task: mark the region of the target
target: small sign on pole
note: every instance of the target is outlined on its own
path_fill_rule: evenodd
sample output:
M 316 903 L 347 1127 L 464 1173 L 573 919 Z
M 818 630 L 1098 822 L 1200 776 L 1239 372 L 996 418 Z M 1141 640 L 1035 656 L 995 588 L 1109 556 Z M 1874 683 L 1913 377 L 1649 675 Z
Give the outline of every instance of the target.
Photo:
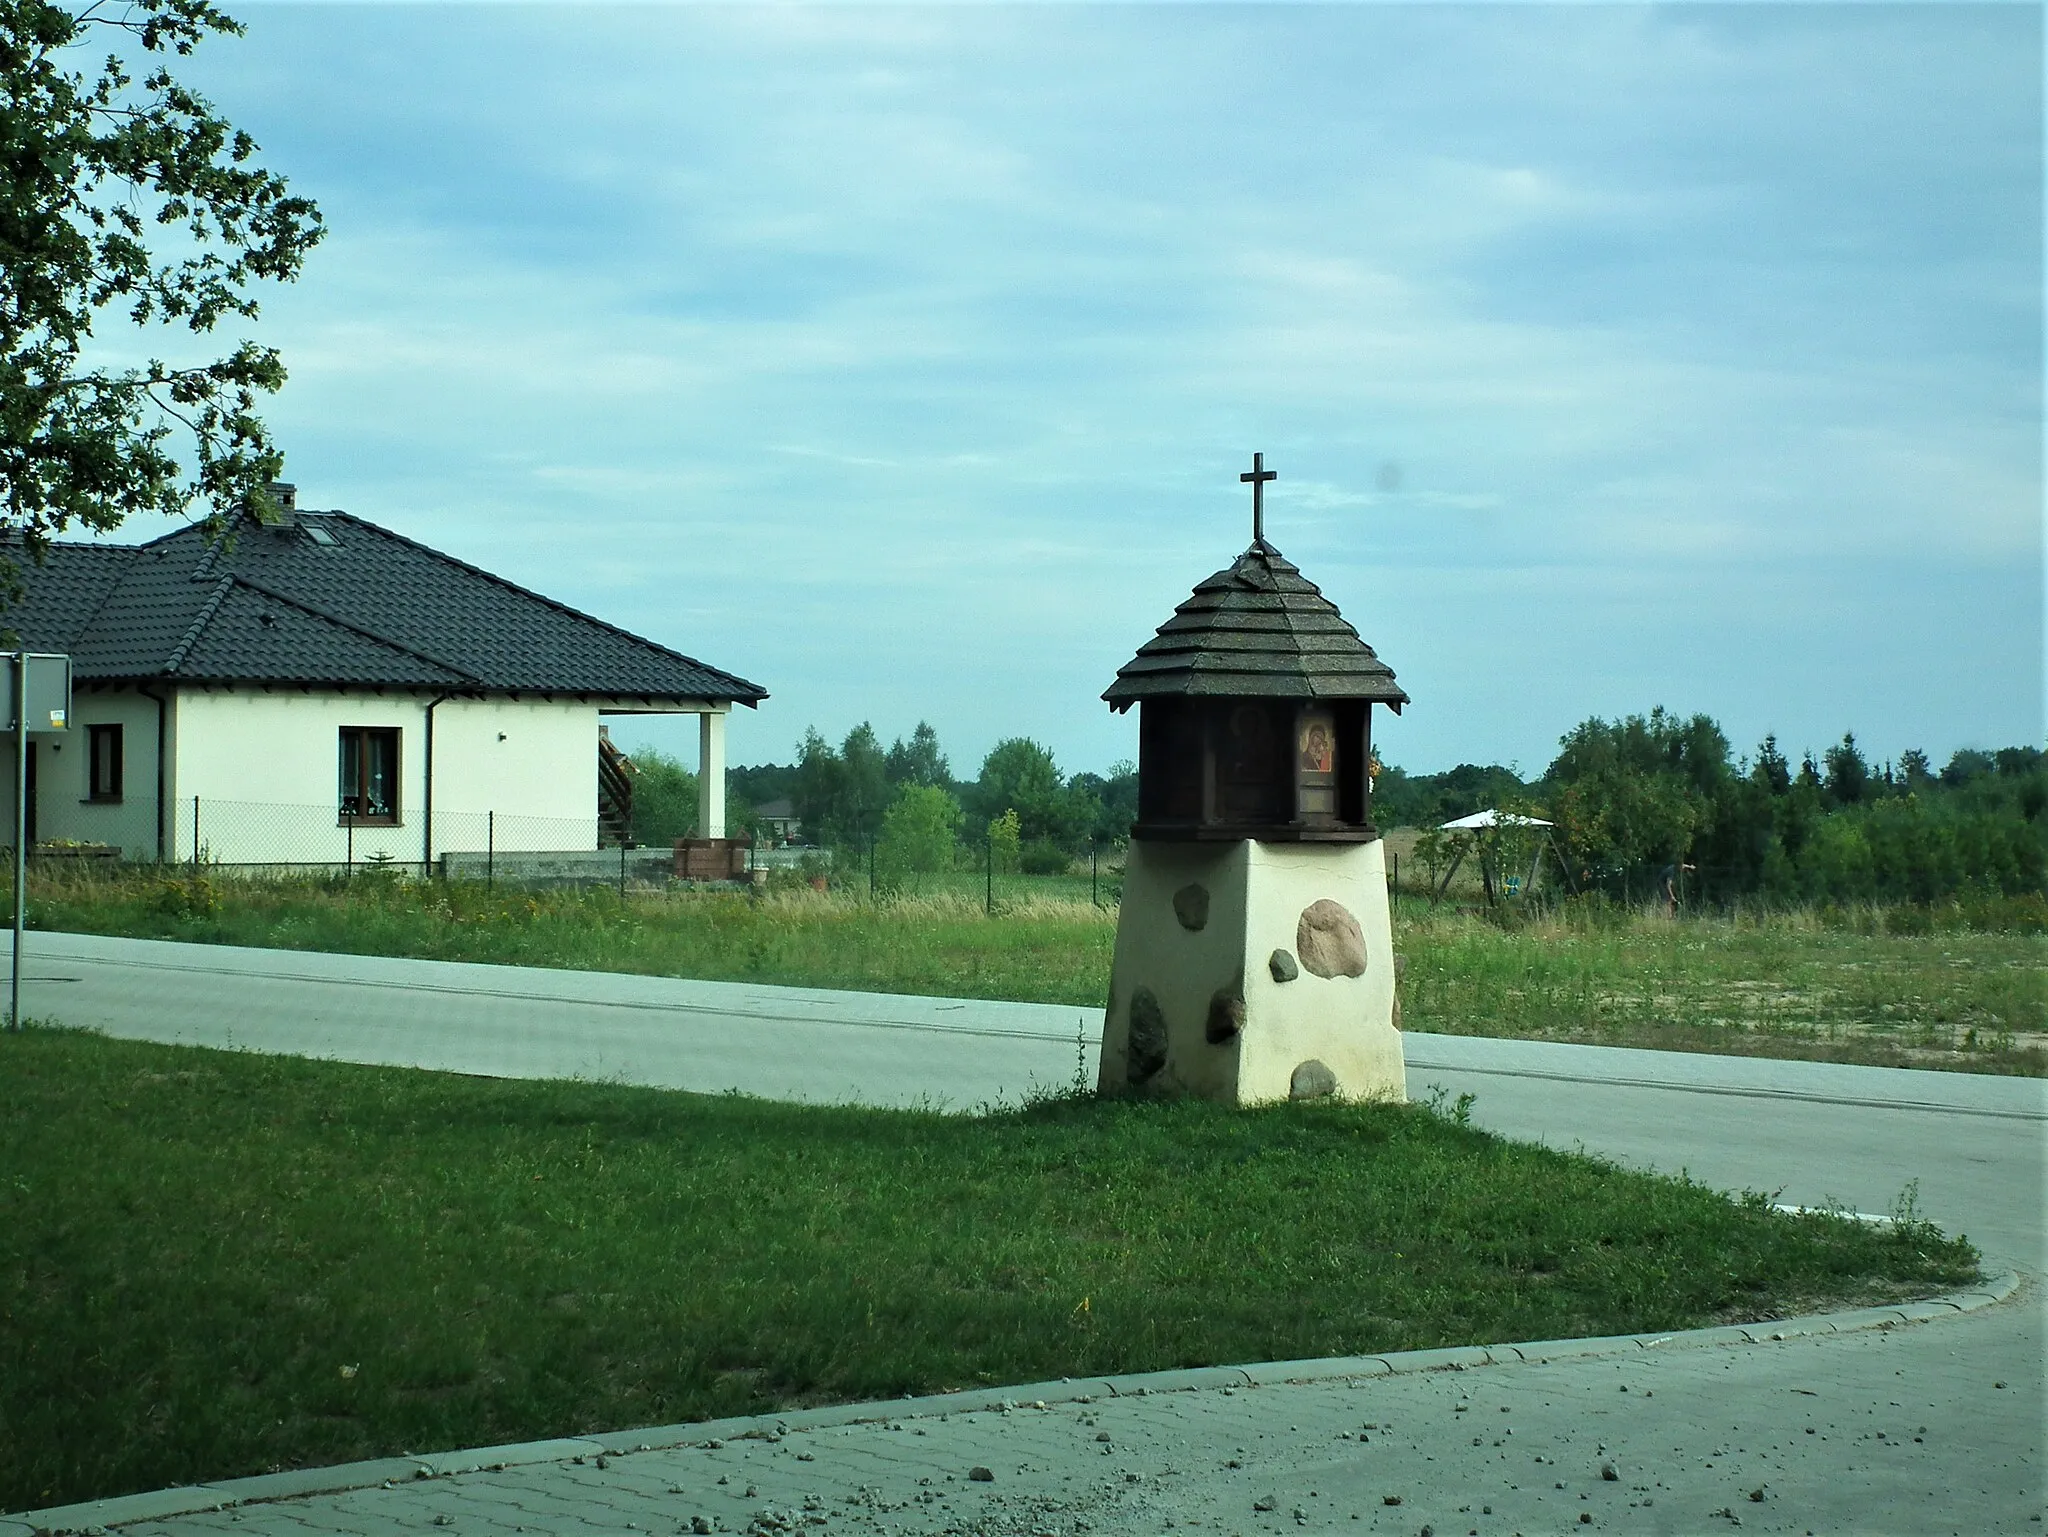
M 0 686 L 0 721 L 10 733 L 18 728 L 18 701 L 27 696 L 28 729 L 32 733 L 63 732 L 69 730 L 72 688 L 71 658 L 67 655 L 17 652 L 5 655 L 4 686 Z M 27 667 L 27 684 L 22 683 L 22 668 Z
M 28 755 L 30 734 L 68 732 L 71 715 L 71 660 L 69 655 L 16 652 L 6 656 L 5 685 L 0 694 L 0 718 L 15 740 L 13 944 L 11 948 L 10 995 L 7 1023 L 9 1030 L 20 1029 L 20 994 L 25 913 L 26 850 L 28 826 Z

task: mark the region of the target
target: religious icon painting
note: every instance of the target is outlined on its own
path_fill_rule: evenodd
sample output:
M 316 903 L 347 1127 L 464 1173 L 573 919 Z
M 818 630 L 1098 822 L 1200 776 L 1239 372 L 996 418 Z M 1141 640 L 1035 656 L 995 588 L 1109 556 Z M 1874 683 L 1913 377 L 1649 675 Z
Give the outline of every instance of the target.
M 1335 777 L 1335 728 L 1333 716 L 1328 711 L 1306 711 L 1299 718 L 1297 728 L 1297 771 L 1299 812 L 1304 819 L 1322 821 L 1334 817 L 1337 808 Z
M 1330 774 L 1334 772 L 1334 725 L 1332 717 L 1327 712 L 1307 712 L 1301 717 L 1299 728 L 1299 768 L 1305 774 Z

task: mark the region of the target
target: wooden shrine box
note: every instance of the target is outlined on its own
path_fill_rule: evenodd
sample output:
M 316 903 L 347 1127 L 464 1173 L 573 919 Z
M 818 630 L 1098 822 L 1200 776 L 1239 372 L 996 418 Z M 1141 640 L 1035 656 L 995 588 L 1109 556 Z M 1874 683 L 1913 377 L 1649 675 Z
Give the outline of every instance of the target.
M 1132 835 L 1141 840 L 1371 842 L 1377 838 L 1370 807 L 1371 705 L 1384 703 L 1398 713 L 1408 699 L 1389 668 L 1295 566 L 1261 537 L 1229 568 L 1209 577 L 1121 670 L 1103 697 L 1116 712 L 1140 706 L 1139 813 Z

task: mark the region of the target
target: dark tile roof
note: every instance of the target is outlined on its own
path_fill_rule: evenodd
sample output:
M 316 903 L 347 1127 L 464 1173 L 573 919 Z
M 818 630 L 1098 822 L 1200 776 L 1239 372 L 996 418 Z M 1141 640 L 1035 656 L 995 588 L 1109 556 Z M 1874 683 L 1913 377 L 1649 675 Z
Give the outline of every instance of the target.
M 1118 712 L 1143 698 L 1166 696 L 1248 696 L 1368 700 L 1398 708 L 1409 700 L 1392 673 L 1328 599 L 1269 543 L 1257 542 L 1230 567 L 1207 578 L 1124 667 L 1102 697 Z
M 69 652 L 79 681 L 169 680 L 443 688 L 465 692 L 570 693 L 669 701 L 716 699 L 754 705 L 768 695 L 758 685 L 619 629 L 347 513 L 300 512 L 282 526 L 243 525 L 228 542 L 211 543 L 200 528 L 181 530 L 140 547 L 55 544 L 40 568 L 19 557 L 25 598 L 0 619 L 30 649 Z

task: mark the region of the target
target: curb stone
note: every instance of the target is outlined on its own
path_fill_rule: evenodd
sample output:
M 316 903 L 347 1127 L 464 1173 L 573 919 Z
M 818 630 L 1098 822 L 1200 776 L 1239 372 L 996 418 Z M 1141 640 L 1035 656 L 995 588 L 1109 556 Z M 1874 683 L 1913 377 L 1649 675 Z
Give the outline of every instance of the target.
M 1893 1329 L 1960 1316 L 2011 1300 L 2026 1284 L 2018 1271 L 2007 1270 L 1965 1290 L 1915 1302 L 1746 1325 L 1732 1325 L 1655 1335 L 1633 1335 L 1481 1346 L 1082 1378 L 625 1431 L 263 1474 L 0 1516 L 0 1537 L 92 1537 L 116 1527 L 246 1505 L 544 1463 L 745 1439 L 779 1440 L 784 1434 L 837 1426 L 944 1417 L 954 1414 L 1023 1412 L 1114 1397 L 1375 1378 L 1664 1350 L 1762 1344 L 1812 1336 Z
M 1335 1374 L 1347 1379 L 1369 1380 L 1394 1374 L 1397 1369 L 1389 1362 L 1399 1357 L 1370 1356 L 1343 1358 L 1316 1358 L 1248 1365 L 1240 1369 L 1253 1387 L 1283 1384 L 1311 1380 L 1318 1374 Z

